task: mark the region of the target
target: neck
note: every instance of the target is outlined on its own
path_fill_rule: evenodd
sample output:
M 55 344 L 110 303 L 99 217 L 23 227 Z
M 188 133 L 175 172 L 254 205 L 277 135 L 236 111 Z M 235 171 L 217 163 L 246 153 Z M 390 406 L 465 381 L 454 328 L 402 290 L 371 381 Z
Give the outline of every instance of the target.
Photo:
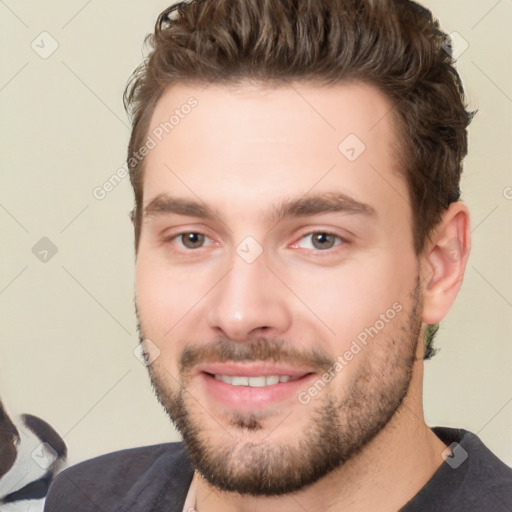
M 197 476 L 197 491 L 196 508 L 198 512 L 281 512 L 302 512 L 306 510 L 361 512 L 376 510 L 383 512 L 395 512 L 407 503 L 428 481 L 443 462 L 441 454 L 446 446 L 425 424 L 421 397 L 422 361 L 418 361 L 414 377 L 407 395 L 399 409 L 388 424 L 357 454 L 341 466 L 310 486 L 295 493 L 274 497 L 255 497 L 223 492 L 211 486 L 201 477 Z

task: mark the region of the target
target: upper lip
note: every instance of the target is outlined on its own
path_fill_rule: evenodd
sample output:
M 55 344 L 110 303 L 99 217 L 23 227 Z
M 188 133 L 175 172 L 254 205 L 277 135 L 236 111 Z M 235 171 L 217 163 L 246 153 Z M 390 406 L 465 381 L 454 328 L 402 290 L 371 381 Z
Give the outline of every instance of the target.
M 204 372 L 214 375 L 237 376 L 245 376 L 250 377 L 263 376 L 286 375 L 292 377 L 301 377 L 314 371 L 309 368 L 297 368 L 280 365 L 257 363 L 213 363 L 201 365 L 196 369 L 198 373 Z

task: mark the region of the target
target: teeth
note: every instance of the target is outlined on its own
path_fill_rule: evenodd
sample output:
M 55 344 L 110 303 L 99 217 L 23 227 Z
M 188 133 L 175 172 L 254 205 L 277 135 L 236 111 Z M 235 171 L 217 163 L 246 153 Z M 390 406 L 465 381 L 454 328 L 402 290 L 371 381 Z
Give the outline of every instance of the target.
M 238 386 L 248 386 L 249 384 L 249 378 L 247 377 L 238 376 L 234 376 L 232 377 L 231 378 L 231 385 Z M 223 378 L 223 381 L 226 382 L 225 378 Z
M 220 380 L 227 384 L 230 384 L 234 386 L 241 386 L 260 387 L 272 385 L 287 382 L 291 380 L 290 376 L 283 375 L 281 376 L 276 375 L 270 376 L 258 376 L 254 377 L 238 376 L 214 375 L 215 379 Z
M 259 377 L 252 377 L 248 378 L 248 385 L 252 387 L 262 387 L 266 385 L 267 385 L 266 378 L 263 376 Z
M 279 382 L 279 376 L 268 376 L 266 379 L 266 385 L 271 385 L 278 384 Z

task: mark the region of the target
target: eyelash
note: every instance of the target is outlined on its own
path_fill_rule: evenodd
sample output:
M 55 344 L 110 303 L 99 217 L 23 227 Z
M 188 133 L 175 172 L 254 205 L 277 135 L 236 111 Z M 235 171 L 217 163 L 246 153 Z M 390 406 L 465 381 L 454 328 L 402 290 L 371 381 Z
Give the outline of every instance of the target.
M 324 250 L 320 249 L 305 249 L 312 251 L 316 254 L 326 253 L 327 254 L 331 254 L 338 248 L 351 244 L 348 240 L 335 233 L 324 230 L 318 230 L 305 233 L 301 235 L 297 242 L 291 245 L 296 247 L 300 241 L 307 237 L 322 234 L 336 238 L 339 243 L 335 243 L 333 247 Z M 202 235 L 209 240 L 214 240 L 203 232 L 197 231 L 185 231 L 168 237 L 164 239 L 164 243 L 168 244 L 172 244 L 175 240 L 180 239 L 185 235 L 192 234 Z M 179 249 L 185 252 L 193 252 L 206 246 L 204 246 L 195 249 L 185 248 L 182 243 L 182 245 Z

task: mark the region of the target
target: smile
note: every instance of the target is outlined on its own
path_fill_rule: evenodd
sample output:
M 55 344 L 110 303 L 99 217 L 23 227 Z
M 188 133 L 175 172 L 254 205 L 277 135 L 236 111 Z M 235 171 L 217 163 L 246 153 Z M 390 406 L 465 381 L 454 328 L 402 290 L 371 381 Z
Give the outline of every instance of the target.
M 267 410 L 283 403 L 293 404 L 297 403 L 297 394 L 318 378 L 318 374 L 310 371 L 306 368 L 296 368 L 258 363 L 244 365 L 233 363 L 211 363 L 201 367 L 197 374 L 199 386 L 198 395 L 210 400 L 214 410 L 220 407 L 225 411 L 236 411 L 240 413 L 250 413 Z

